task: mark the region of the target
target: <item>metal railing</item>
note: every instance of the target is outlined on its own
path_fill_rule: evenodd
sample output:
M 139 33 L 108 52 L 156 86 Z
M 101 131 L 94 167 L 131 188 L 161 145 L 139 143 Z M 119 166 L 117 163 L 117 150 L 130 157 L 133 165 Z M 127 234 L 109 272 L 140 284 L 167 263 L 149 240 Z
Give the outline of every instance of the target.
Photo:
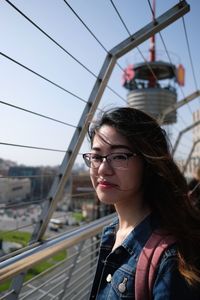
M 36 245 L 29 246 L 29 249 L 24 248 L 25 250 L 1 262 L 0 263 L 0 284 L 14 277 L 20 273 L 24 273 L 32 267 L 63 250 L 67 250 L 67 257 L 50 268 L 24 283 L 19 295 L 19 299 L 87 299 L 91 287 L 92 279 L 94 275 L 98 253 L 100 233 L 101 233 L 103 227 L 109 224 L 116 214 L 112 214 L 82 226 L 74 230 L 62 234 L 52 239 L 47 240 Z M 7 299 L 14 292 L 11 290 L 4 293 L 0 298 L 1 299 Z

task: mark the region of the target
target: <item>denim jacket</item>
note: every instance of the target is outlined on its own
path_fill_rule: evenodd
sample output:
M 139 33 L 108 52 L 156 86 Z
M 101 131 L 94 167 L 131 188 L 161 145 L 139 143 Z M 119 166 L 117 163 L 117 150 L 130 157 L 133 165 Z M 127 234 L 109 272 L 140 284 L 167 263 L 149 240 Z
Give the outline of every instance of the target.
M 113 300 L 120 299 L 131 300 L 135 299 L 134 277 L 135 277 L 136 266 L 139 255 L 146 242 L 154 229 L 158 228 L 158 223 L 153 215 L 149 215 L 130 233 L 120 246 L 112 252 L 112 248 L 115 241 L 115 234 L 118 223 L 118 219 L 104 229 L 101 240 L 98 263 L 90 297 L 90 300 Z M 200 296 L 197 295 L 197 291 L 190 288 L 184 279 L 180 274 L 177 268 L 176 251 L 176 245 L 174 245 L 165 251 L 157 269 L 157 273 L 152 292 L 152 299 L 157 300 L 199 300 Z

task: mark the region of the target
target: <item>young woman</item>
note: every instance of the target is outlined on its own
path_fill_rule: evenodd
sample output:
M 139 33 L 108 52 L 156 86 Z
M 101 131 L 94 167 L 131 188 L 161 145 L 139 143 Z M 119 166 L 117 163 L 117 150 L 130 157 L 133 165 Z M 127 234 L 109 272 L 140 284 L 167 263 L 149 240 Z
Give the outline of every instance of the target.
M 163 254 L 156 269 L 156 276 L 151 293 L 151 299 L 158 300 L 195 300 L 200 299 L 199 289 L 200 279 L 200 216 L 192 207 L 188 197 L 188 188 L 184 177 L 174 162 L 170 152 L 165 133 L 153 118 L 143 112 L 133 108 L 124 107 L 114 109 L 104 113 L 89 129 L 89 135 L 91 143 L 91 152 L 82 155 L 90 171 L 91 180 L 100 201 L 107 204 L 115 206 L 118 217 L 114 222 L 103 231 L 96 274 L 94 280 L 90 298 L 103 300 L 110 299 L 135 299 L 135 273 L 138 258 L 143 248 L 153 231 L 160 230 L 173 236 L 177 240 Z

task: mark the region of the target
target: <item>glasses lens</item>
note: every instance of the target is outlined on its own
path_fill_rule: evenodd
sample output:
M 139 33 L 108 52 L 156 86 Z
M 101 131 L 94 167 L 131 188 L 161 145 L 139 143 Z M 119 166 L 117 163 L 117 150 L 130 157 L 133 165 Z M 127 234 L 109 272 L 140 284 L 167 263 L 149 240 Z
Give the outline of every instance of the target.
M 90 156 L 87 154 L 83 154 L 83 158 L 87 166 L 90 167 L 91 162 L 90 161 Z
M 120 153 L 116 153 L 112 154 L 108 156 L 108 160 L 112 166 L 112 167 L 117 168 L 127 168 L 128 164 L 128 156 L 126 154 Z
M 102 157 L 99 155 L 94 154 L 90 153 L 86 153 L 88 154 L 84 154 L 83 157 L 87 166 L 91 168 L 98 168 L 100 165 L 102 161 Z
M 90 154 L 90 163 L 91 163 L 90 167 L 93 168 L 98 168 L 102 162 L 102 156 L 95 154 Z

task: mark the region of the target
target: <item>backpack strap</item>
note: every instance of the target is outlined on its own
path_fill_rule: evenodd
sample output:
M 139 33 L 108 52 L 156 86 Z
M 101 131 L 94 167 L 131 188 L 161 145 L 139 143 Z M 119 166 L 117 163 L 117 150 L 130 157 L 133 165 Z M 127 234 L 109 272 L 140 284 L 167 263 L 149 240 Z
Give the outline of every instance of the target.
M 151 295 L 157 266 L 160 259 L 165 250 L 171 245 L 176 242 L 175 237 L 168 235 L 164 235 L 161 231 L 157 231 L 152 233 L 152 234 L 146 243 L 142 250 L 137 263 L 135 277 L 135 300 L 146 300 L 151 299 Z

